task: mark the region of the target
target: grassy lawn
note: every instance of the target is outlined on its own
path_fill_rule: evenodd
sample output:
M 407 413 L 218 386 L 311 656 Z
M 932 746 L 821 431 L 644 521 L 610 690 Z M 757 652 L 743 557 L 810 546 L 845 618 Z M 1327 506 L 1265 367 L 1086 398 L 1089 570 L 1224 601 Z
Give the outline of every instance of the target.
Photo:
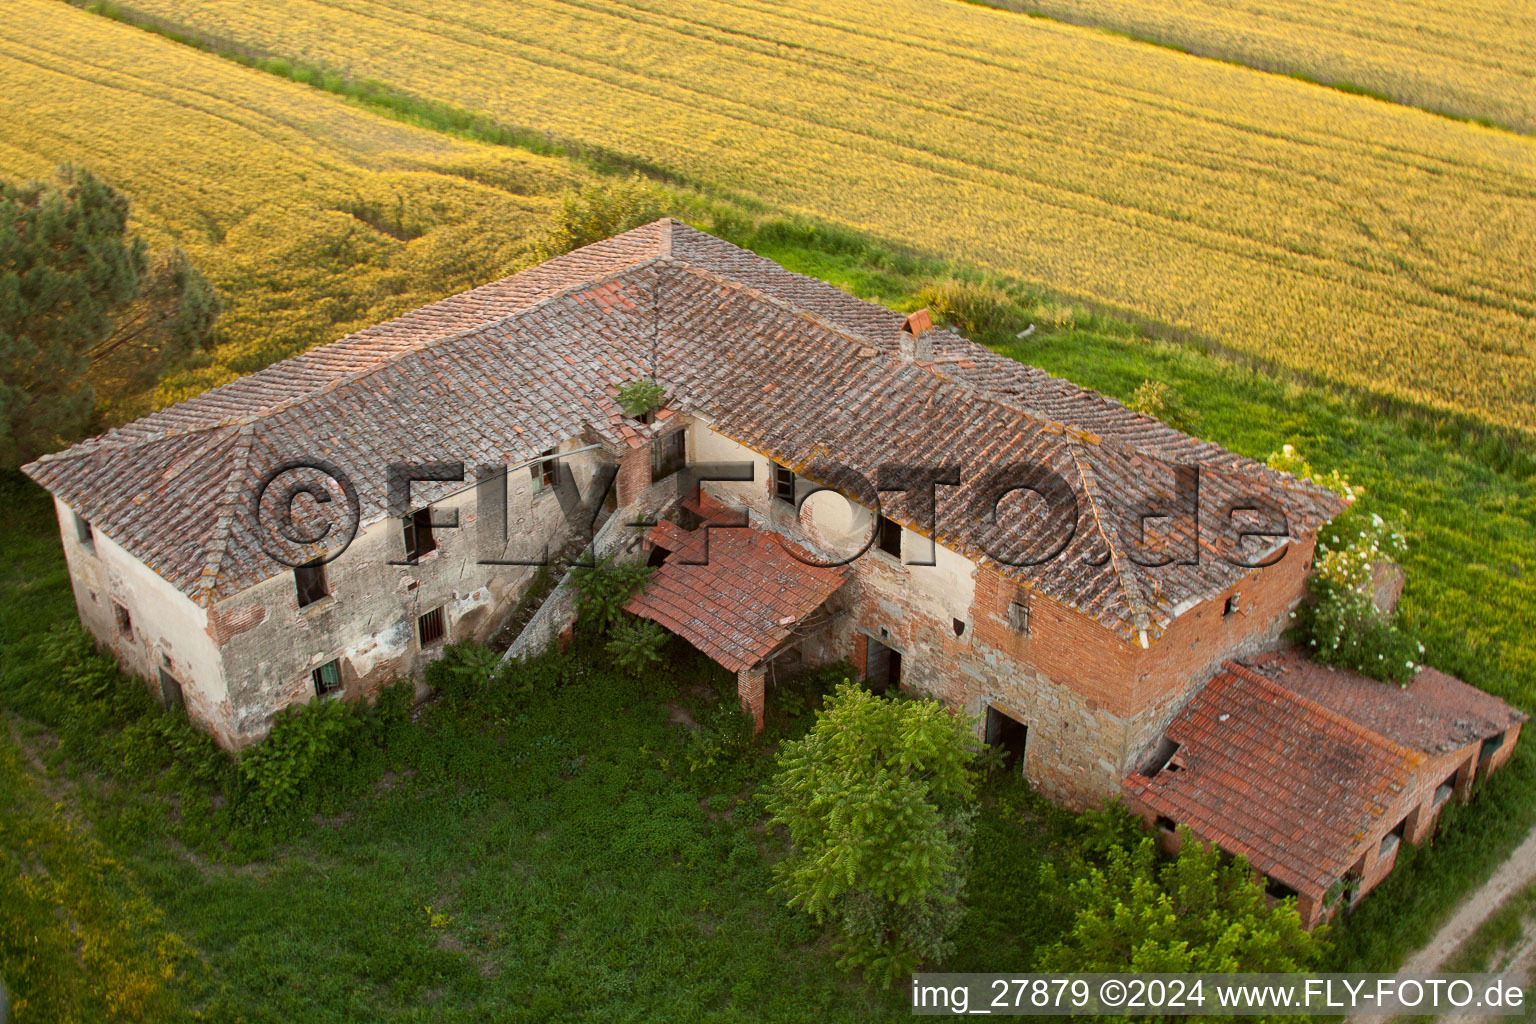
M 392 733 L 386 750 L 342 764 L 309 798 L 301 816 L 234 820 L 211 787 L 167 770 L 134 777 L 144 759 L 125 738 L 157 711 L 128 697 L 108 743 L 82 758 L 99 770 L 81 769 L 69 737 L 9 710 L 0 729 L 0 857 L 47 881 L 14 912 L 0 912 L 0 946 L 7 976 L 24 997 L 29 981 L 64 995 L 23 1020 L 200 1019 L 227 1021 L 802 1020 L 812 1006 L 828 1021 L 904 1016 L 903 992 L 872 989 L 836 970 L 821 931 L 768 892 L 779 843 L 765 834 L 751 794 L 772 763 L 767 749 L 776 738 L 805 728 L 812 691 L 792 716 L 775 708 L 765 743 L 741 757 L 693 771 L 689 735 L 734 696 L 734 677 L 681 645 L 664 671 L 637 683 L 577 657 L 550 659 L 529 697 L 497 701 L 495 712 L 444 700 Z M 956 962 L 977 968 L 1028 966 L 1035 941 L 1055 935 L 1051 924 L 1031 914 L 1027 890 L 1049 845 L 1072 833 L 1072 818 L 1042 806 L 1020 784 L 998 783 L 979 826 L 974 910 Z M 16 476 L 4 478 L 5 503 L 26 527 L 4 541 L 5 601 L 0 616 L 6 667 L 0 699 L 27 707 L 31 684 L 49 672 L 38 631 L 74 615 L 45 495 Z M 143 980 L 144 996 L 119 1007 L 73 953 L 69 930 L 83 924 L 98 931 L 123 975 Z M 27 934 L 43 935 L 45 957 L 26 960 Z

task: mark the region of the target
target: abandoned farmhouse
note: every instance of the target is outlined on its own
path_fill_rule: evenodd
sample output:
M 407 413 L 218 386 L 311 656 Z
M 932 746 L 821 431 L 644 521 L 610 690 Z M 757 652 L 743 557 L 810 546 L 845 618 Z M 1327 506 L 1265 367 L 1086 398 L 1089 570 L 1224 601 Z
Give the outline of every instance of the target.
M 663 219 L 326 345 L 33 463 L 25 471 L 54 495 L 80 618 L 101 644 L 230 749 L 261 739 L 279 708 L 319 697 L 367 698 L 387 681 L 415 674 L 447 643 L 499 634 L 547 554 L 580 546 L 658 567 L 629 610 L 664 625 L 737 675 L 741 701 L 761 721 L 764 693 L 787 667 L 848 659 L 874 686 L 934 697 L 971 716 L 1045 795 L 1080 808 L 1120 795 L 1172 844 L 1177 824 L 1251 861 L 1277 895 L 1295 894 L 1309 924 L 1389 873 L 1399 844 L 1428 836 L 1441 806 L 1508 758 L 1525 716 L 1501 701 L 1429 668 L 1405 689 L 1314 664 L 1281 639 L 1304 592 L 1318 529 L 1344 507 L 1335 494 L 1225 450 L 911 316 L 862 301 L 679 223 Z M 519 632 L 511 655 L 552 643 L 570 624 L 569 588 L 561 584 Z M 284 474 L 296 481 L 287 509 L 313 526 L 275 545 L 262 532 Z M 621 387 L 652 379 L 665 391 L 654 413 L 628 417 L 617 402 Z M 400 464 L 435 467 L 400 486 Z

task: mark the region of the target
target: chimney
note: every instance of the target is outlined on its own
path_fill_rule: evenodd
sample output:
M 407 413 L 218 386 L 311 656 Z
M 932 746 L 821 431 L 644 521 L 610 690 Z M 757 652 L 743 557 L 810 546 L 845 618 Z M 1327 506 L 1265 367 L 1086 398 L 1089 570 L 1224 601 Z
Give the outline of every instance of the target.
M 923 308 L 907 316 L 902 325 L 898 348 L 899 361 L 911 363 L 915 360 L 931 361 L 933 357 L 932 340 L 925 334 L 932 328 L 932 321 L 928 308 Z

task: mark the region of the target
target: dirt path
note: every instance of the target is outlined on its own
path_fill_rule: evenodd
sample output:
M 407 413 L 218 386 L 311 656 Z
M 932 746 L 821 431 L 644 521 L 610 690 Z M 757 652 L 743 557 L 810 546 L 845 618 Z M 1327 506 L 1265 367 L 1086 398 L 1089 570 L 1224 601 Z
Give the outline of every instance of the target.
M 1400 969 L 1399 974 L 1432 974 L 1457 950 L 1504 900 L 1536 877 L 1536 829 L 1521 844 L 1484 885 L 1465 900 L 1430 942 L 1406 961 Z
M 1536 828 L 1529 835 L 1484 885 L 1463 901 L 1447 922 L 1424 947 L 1407 959 L 1398 972 L 1399 977 L 1432 974 L 1441 968 L 1505 899 L 1521 889 L 1536 877 Z M 1529 969 L 1531 950 L 1527 948 L 1519 953 L 1510 970 Z M 1383 1020 L 1380 1016 L 1354 1015 L 1347 1024 L 1364 1024 Z

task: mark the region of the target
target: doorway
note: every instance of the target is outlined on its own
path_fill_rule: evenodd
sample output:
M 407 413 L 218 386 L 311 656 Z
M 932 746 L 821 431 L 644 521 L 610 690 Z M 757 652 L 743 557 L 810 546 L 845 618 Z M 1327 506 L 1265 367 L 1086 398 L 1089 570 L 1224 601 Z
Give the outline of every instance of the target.
M 901 676 L 901 657 L 900 653 L 871 637 L 868 641 L 865 678 L 870 690 L 878 695 L 882 695 L 900 688 Z
M 1026 754 L 1028 727 L 994 706 L 989 705 L 986 716 L 985 739 L 988 746 L 1001 752 L 1010 771 L 1022 771 Z

